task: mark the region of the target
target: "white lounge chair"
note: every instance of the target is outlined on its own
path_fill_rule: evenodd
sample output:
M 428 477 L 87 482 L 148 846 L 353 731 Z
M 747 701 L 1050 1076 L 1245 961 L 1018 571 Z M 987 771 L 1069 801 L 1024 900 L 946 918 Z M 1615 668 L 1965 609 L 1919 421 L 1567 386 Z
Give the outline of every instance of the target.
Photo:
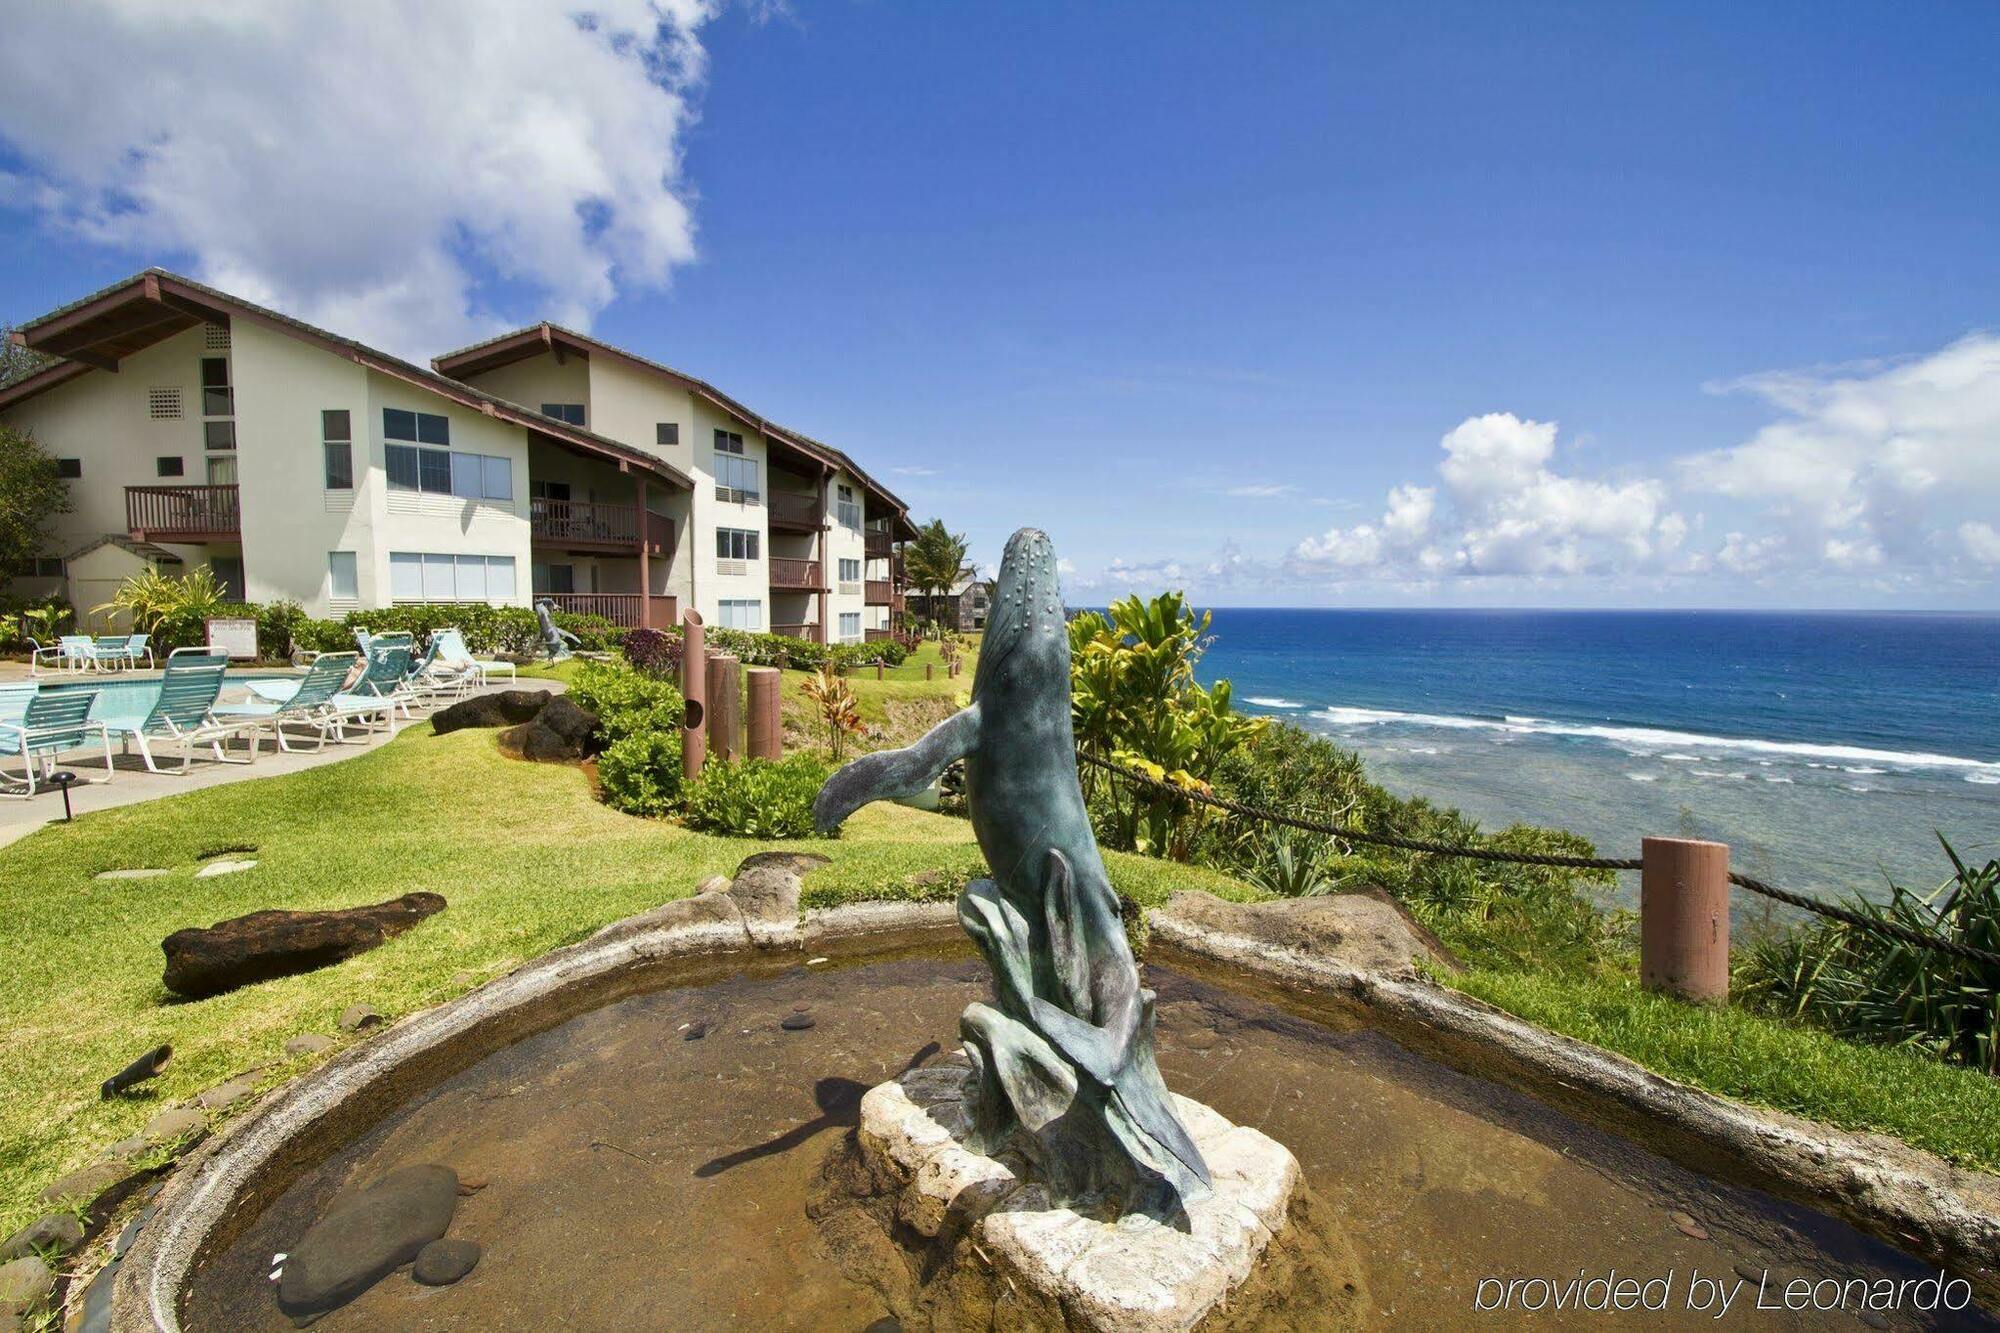
M 455 627 L 446 627 L 434 632 L 431 641 L 432 649 L 438 660 L 450 667 L 473 673 L 482 685 L 493 675 L 503 671 L 511 682 L 518 679 L 518 672 L 514 663 L 501 660 L 475 658 L 465 641 L 461 630 Z

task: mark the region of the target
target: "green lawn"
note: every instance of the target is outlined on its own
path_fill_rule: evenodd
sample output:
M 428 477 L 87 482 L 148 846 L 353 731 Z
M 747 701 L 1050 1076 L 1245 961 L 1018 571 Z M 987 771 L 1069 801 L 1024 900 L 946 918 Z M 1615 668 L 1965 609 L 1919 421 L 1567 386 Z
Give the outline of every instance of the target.
M 716 837 L 617 813 L 596 802 L 581 769 L 516 763 L 498 755 L 491 731 L 435 736 L 419 723 L 390 745 L 338 764 L 94 813 L 0 849 L 0 901 L 8 946 L 0 990 L 0 1236 L 34 1217 L 36 1192 L 164 1108 L 250 1065 L 267 1064 L 272 1080 L 300 1066 L 281 1053 L 286 1038 L 311 1031 L 340 1036 L 336 1018 L 348 1005 L 366 1001 L 391 1016 L 446 999 L 471 985 L 454 974 L 484 976 L 586 935 L 603 924 L 681 895 L 771 844 Z M 329 908 L 375 902 L 417 889 L 443 892 L 450 908 L 382 948 L 335 967 L 197 1002 L 175 1002 L 162 987 L 160 940 L 171 931 L 265 908 Z M 890 805 L 860 811 L 839 840 L 801 844 L 834 860 L 806 880 L 811 903 L 870 897 L 950 897 L 980 863 L 967 823 Z M 1158 903 L 1174 887 L 1202 887 L 1241 897 L 1246 889 L 1213 873 L 1117 854 L 1108 858 L 1118 887 L 1142 902 Z M 142 1051 L 168 1041 L 175 1060 L 141 1097 L 100 1102 L 96 1085 Z M 255 870 L 206 880 L 192 878 L 198 854 L 235 843 L 257 846 Z M 171 866 L 172 877 L 97 882 L 101 869 Z M 943 882 L 917 885 L 916 876 L 941 867 Z

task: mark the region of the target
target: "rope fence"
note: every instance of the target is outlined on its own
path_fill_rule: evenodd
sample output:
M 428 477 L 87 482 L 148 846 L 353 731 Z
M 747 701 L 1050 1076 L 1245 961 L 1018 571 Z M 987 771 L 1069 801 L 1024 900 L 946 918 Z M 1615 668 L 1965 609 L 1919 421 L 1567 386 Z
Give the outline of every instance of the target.
M 1079 750 L 1079 762 L 1170 798 L 1215 809 L 1255 822 L 1276 825 L 1351 841 L 1409 851 L 1481 861 L 1578 870 L 1639 871 L 1646 867 L 1642 859 L 1589 857 L 1511 851 L 1444 843 L 1361 829 L 1335 823 L 1258 808 L 1239 801 L 1178 786 L 1131 767 Z M 1753 877 L 1731 871 L 1727 882 L 1758 895 L 1917 947 L 2000 967 L 2000 954 L 1868 916 L 1818 898 L 1784 890 Z

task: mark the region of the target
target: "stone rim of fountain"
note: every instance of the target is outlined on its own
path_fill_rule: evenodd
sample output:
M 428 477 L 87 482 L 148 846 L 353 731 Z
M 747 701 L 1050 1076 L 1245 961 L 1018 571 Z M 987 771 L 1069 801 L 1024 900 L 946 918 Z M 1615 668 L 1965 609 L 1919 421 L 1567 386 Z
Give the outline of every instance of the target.
M 2000 1275 L 1979 1265 L 2000 1249 L 2000 1178 L 1962 1168 L 1883 1136 L 1850 1133 L 1780 1112 L 1739 1104 L 1652 1074 L 1627 1059 L 1535 1026 L 1413 973 L 1372 972 L 1262 935 L 1243 906 L 1184 892 L 1148 914 L 1153 941 L 1167 960 L 1231 988 L 1310 997 L 1362 1010 L 1387 1035 L 1470 1072 L 1513 1084 L 1529 1094 L 1632 1139 L 1644 1127 L 1649 1148 L 1695 1169 L 1790 1197 L 1971 1280 L 1981 1302 L 2000 1305 Z M 473 1061 L 512 1041 L 616 998 L 623 978 L 635 994 L 657 973 L 700 961 L 727 968 L 750 958 L 795 956 L 799 963 L 830 949 L 865 958 L 959 932 L 953 904 L 870 901 L 799 913 L 799 876 L 824 858 L 774 852 L 747 859 L 733 882 L 612 923 L 579 943 L 551 951 L 454 999 L 406 1016 L 302 1075 L 185 1158 L 156 1201 L 159 1207 L 115 1273 L 111 1328 L 119 1333 L 179 1333 L 179 1308 L 199 1257 L 217 1245 L 238 1206 L 308 1135 L 342 1121 L 372 1124 L 371 1107 L 406 1077 L 440 1059 Z

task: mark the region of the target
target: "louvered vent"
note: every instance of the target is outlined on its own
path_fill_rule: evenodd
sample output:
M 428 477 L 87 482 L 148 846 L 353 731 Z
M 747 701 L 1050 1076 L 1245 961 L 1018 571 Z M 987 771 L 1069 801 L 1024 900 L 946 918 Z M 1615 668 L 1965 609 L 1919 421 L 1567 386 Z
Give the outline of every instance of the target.
M 230 349 L 230 329 L 226 326 L 210 323 L 205 326 L 204 349 L 211 351 L 225 351 Z
M 176 387 L 155 387 L 148 390 L 148 400 L 149 418 L 156 420 L 177 420 L 183 417 L 181 390 Z

